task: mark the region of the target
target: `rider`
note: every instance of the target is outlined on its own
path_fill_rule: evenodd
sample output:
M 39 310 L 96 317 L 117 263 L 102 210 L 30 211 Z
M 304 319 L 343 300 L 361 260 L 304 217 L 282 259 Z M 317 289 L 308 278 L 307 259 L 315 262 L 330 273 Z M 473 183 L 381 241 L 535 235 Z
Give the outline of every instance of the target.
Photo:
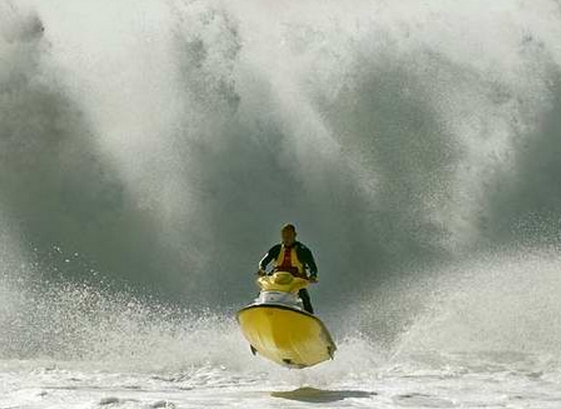
M 258 275 L 262 276 L 266 274 L 265 270 L 268 264 L 272 261 L 274 262 L 274 271 L 285 271 L 290 272 L 293 276 L 303 278 L 313 283 L 317 282 L 317 267 L 311 251 L 303 244 L 296 240 L 296 230 L 294 224 L 285 224 L 281 229 L 281 234 L 282 242 L 273 246 L 259 262 L 259 266 Z M 308 291 L 304 289 L 299 290 L 298 296 L 302 299 L 305 310 L 313 314 L 313 310 Z M 309 269 L 309 275 L 306 273 Z

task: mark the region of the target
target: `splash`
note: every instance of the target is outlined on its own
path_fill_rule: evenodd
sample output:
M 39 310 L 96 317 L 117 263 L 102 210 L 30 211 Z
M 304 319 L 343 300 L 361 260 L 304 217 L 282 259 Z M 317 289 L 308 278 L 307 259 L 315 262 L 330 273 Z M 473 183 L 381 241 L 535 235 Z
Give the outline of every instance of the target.
M 558 358 L 561 352 L 558 341 L 561 336 L 560 330 L 558 296 L 561 285 L 559 274 L 560 262 L 557 249 L 548 252 L 544 251 L 536 253 L 527 252 L 506 257 L 486 257 L 446 269 L 439 274 L 438 283 L 440 302 L 434 302 L 428 312 L 408 331 L 403 335 L 399 349 L 411 351 L 420 350 L 458 352 L 483 351 L 549 354 Z
M 280 6 L 256 2 L 134 1 L 50 2 L 2 2 L 0 12 L 0 228 L 10 246 L 2 246 L 2 260 L 18 260 L 5 271 L 3 323 L 12 322 L 10 338 L 2 338 L 3 356 L 116 361 L 130 349 L 141 362 L 172 362 L 186 344 L 208 344 L 224 338 L 225 346 L 211 349 L 222 360 L 241 344 L 230 333 L 234 324 L 214 317 L 252 298 L 251 275 L 255 262 L 274 240 L 279 223 L 293 220 L 319 260 L 321 285 L 312 295 L 319 311 L 342 324 L 334 330 L 348 339 L 349 351 L 364 348 L 377 362 L 380 351 L 392 350 L 399 338 L 408 346 L 501 349 L 500 333 L 518 350 L 541 349 L 554 352 L 555 329 L 556 260 L 539 252 L 559 242 L 560 196 L 555 177 L 559 172 L 561 17 L 558 2 L 543 0 L 526 3 L 506 0 L 459 5 L 452 1 L 399 4 L 361 1 L 352 4 L 310 1 Z M 132 286 L 138 297 L 79 283 L 96 281 L 95 270 L 121 287 Z M 144 303 L 150 294 L 173 312 Z M 192 311 L 201 304 L 212 310 L 211 318 Z M 462 261 L 478 257 L 483 249 L 486 256 L 480 264 Z M 423 335 L 420 328 L 431 328 L 442 338 Z M 542 271 L 543 286 L 530 272 Z M 488 344 L 478 345 L 480 332 Z M 358 325 L 363 335 L 352 335 Z

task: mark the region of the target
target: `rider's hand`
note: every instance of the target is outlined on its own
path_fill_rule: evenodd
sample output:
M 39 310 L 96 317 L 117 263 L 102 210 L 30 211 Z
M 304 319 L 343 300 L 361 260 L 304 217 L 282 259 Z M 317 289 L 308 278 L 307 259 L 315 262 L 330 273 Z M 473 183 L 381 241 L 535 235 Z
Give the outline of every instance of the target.
M 260 268 L 257 272 L 256 274 L 260 277 L 265 276 L 266 274 L 266 272 L 262 269 Z
M 317 276 L 313 275 L 311 275 L 308 280 L 311 283 L 317 283 L 318 281 L 318 280 Z

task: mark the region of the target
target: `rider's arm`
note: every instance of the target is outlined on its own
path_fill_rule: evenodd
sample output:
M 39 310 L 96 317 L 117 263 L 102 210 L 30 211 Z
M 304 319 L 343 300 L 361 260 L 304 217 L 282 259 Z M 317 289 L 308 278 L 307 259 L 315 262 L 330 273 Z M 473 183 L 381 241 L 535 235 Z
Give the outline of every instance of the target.
M 310 275 L 313 277 L 317 277 L 318 270 L 317 265 L 314 259 L 312 252 L 306 247 L 305 250 L 306 258 L 306 262 L 310 270 Z
M 266 253 L 264 257 L 259 261 L 259 265 L 258 266 L 260 270 L 265 270 L 268 264 L 272 261 L 272 257 L 271 257 L 269 252 L 267 253 Z
M 259 269 L 264 271 L 269 263 L 278 256 L 278 252 L 277 249 L 278 245 L 276 245 L 271 248 L 259 262 Z

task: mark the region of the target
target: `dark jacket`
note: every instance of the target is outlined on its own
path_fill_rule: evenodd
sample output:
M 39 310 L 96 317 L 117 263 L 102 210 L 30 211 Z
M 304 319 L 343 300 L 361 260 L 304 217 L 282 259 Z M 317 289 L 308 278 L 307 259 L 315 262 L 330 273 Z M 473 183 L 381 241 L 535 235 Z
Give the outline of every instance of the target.
M 315 262 L 314 258 L 310 249 L 300 242 L 296 241 L 294 244 L 296 251 L 297 256 L 301 263 L 310 271 L 310 275 L 317 278 L 317 266 Z M 269 250 L 265 255 L 259 262 L 259 266 L 263 271 L 272 260 L 275 260 L 279 255 L 283 244 L 277 244 L 272 247 Z

